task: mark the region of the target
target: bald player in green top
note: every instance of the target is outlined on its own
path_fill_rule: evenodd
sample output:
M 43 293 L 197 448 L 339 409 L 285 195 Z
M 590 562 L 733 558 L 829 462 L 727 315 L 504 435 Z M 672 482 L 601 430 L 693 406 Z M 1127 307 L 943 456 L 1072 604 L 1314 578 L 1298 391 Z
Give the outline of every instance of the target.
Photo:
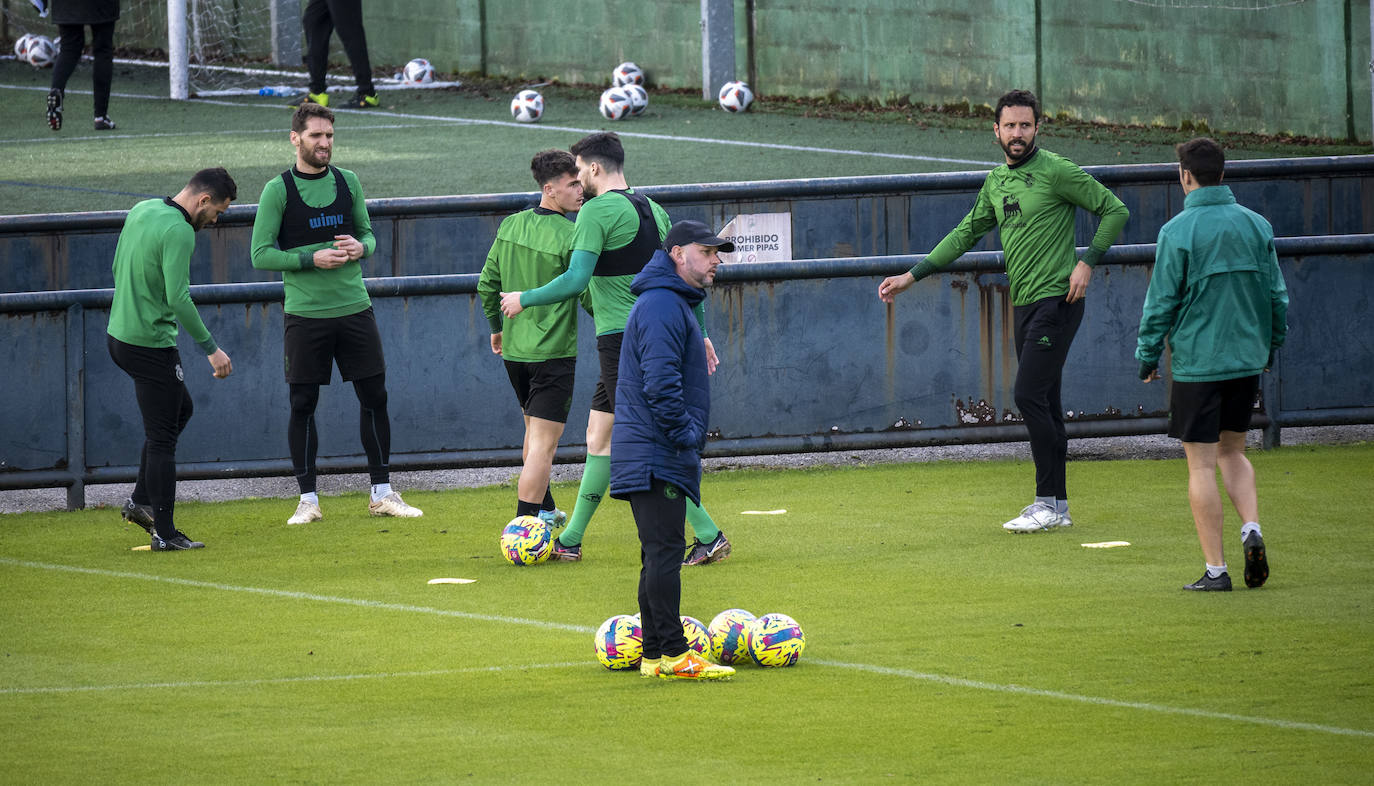
M 576 219 L 569 270 L 545 285 L 526 291 L 508 291 L 501 293 L 501 310 L 509 321 L 525 309 L 568 300 L 588 290 L 595 322 L 600 371 L 587 426 L 587 456 L 576 506 L 569 524 L 554 542 L 554 559 L 580 561 L 582 536 L 591 517 L 610 486 L 610 449 L 621 343 L 628 315 L 637 298 L 630 290 L 631 281 L 660 246 L 671 223 L 663 208 L 628 185 L 624 173 L 625 152 L 617 133 L 591 133 L 572 146 L 585 201 Z M 684 556 L 684 566 L 719 562 L 729 556 L 731 545 L 703 508 L 689 503 L 687 517 L 696 537 Z M 713 371 L 717 356 L 706 338 L 707 363 Z M 704 311 L 697 305 L 698 322 L 704 323 Z
M 288 444 L 301 498 L 287 524 L 303 524 L 323 519 L 316 488 L 318 436 L 314 417 L 321 386 L 329 384 L 336 363 L 343 381 L 351 381 L 360 405 L 359 434 L 366 455 L 371 483 L 370 515 L 418 518 L 422 511 L 404 502 L 389 482 L 390 430 L 383 349 L 370 299 L 363 282 L 361 262 L 376 249 L 360 182 L 353 172 L 331 166 L 334 137 L 333 112 L 318 103 L 303 103 L 293 114 L 290 138 L 297 154 L 294 167 L 267 182 L 262 192 L 252 234 L 251 253 L 254 268 L 281 271 L 284 284 L 284 364 L 290 404 Z
M 878 294 L 886 304 L 915 283 L 958 258 L 995 227 L 1000 231 L 1015 318 L 1015 348 L 1019 363 L 1013 394 L 1028 431 L 1036 473 L 1036 500 L 1002 527 L 1009 532 L 1024 533 L 1070 526 L 1066 480 L 1067 441 L 1060 395 L 1065 358 L 1084 314 L 1084 299 L 1094 266 L 1122 231 L 1130 213 L 1119 199 L 1070 160 L 1035 146 L 1041 115 L 1037 99 L 1029 91 L 1013 90 L 1000 97 L 995 109 L 994 135 L 1007 160 L 989 173 L 970 212 L 930 253 L 908 272 L 882 280 Z M 1079 206 L 1101 217 L 1088 251 L 1078 259 L 1074 244 L 1074 217 Z

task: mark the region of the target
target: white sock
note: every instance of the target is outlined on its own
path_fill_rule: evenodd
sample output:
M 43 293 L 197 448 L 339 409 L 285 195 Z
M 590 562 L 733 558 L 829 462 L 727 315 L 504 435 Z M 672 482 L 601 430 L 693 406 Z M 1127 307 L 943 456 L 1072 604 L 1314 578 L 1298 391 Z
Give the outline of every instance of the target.
M 1262 535 L 1259 524 L 1256 522 L 1246 522 L 1241 529 L 1241 536 L 1242 542 L 1252 531 Z
M 375 484 L 371 488 L 371 498 L 373 502 L 378 502 L 393 491 L 389 483 Z
M 1223 563 L 1221 566 L 1215 566 L 1210 564 L 1206 564 L 1206 571 L 1209 578 L 1216 578 L 1227 573 L 1227 566 Z
M 317 492 L 309 492 L 300 494 L 300 501 L 314 504 L 318 506 L 319 500 Z
M 1069 510 L 1069 504 L 1067 499 L 1060 499 L 1056 498 L 1054 505 L 1057 514 L 1062 515 L 1060 516 L 1067 514 Z
M 1054 497 L 1047 497 L 1035 496 L 1035 502 L 1044 504 L 1052 509 L 1056 508 L 1056 501 Z

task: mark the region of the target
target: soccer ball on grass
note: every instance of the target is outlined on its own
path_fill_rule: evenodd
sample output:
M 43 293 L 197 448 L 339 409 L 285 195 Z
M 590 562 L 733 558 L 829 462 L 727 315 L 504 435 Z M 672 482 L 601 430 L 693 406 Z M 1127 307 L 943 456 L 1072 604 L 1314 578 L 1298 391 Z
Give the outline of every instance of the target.
M 796 663 L 806 645 L 803 631 L 797 622 L 787 615 L 774 613 L 761 616 L 749 625 L 747 635 L 749 656 L 760 666 L 769 667 L 791 666 Z
M 512 100 L 510 106 L 511 114 L 516 121 L 524 123 L 536 122 L 541 118 L 544 111 L 544 100 L 541 94 L 534 90 L 526 89 L 519 92 Z
M 598 662 L 609 670 L 625 670 L 639 667 L 643 652 L 642 630 L 638 617 L 630 615 L 615 615 L 603 622 L 594 635 L 594 648 Z
M 752 103 L 754 96 L 747 84 L 741 81 L 732 81 L 724 84 L 719 91 L 718 97 L 721 108 L 728 112 L 739 113 L 746 111 Z
M 706 625 L 700 621 L 692 617 L 684 615 L 680 617 L 688 648 L 704 656 L 708 654 L 711 648 L 711 639 Z
M 751 613 L 742 609 L 728 609 L 715 616 L 707 627 L 710 637 L 710 657 L 717 662 L 726 665 L 736 665 L 749 662 L 750 658 L 747 639 L 748 626 L 757 618 Z
M 546 561 L 552 553 L 552 532 L 542 520 L 533 516 L 520 516 L 508 523 L 501 534 L 500 545 L 504 558 L 513 565 L 531 565 Z
M 622 119 L 630 115 L 632 104 L 632 100 L 629 94 L 625 89 L 618 87 L 613 87 L 604 91 L 600 97 L 599 108 L 602 115 L 606 118 L 613 121 Z
M 612 80 L 613 86 L 620 87 L 627 85 L 643 85 L 645 82 L 645 75 L 641 68 L 632 62 L 628 61 L 622 63 L 615 68 L 612 74 Z
M 644 87 L 636 84 L 630 84 L 620 88 L 626 92 L 630 99 L 630 112 L 631 116 L 641 116 L 647 109 L 649 98 L 647 91 Z
M 427 84 L 435 81 L 435 70 L 427 59 L 417 57 L 406 64 L 403 71 L 403 82 L 410 84 Z
M 35 36 L 28 44 L 25 59 L 33 66 L 37 68 L 43 68 L 51 65 L 57 53 L 57 48 L 51 40 L 44 36 Z

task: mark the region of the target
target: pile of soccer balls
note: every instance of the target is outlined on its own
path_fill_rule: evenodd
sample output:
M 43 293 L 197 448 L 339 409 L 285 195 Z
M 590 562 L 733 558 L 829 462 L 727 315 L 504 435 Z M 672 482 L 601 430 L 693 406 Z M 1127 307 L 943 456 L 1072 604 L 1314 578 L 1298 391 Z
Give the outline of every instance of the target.
M 14 43 L 14 54 L 19 61 L 26 62 L 37 68 L 44 68 L 52 65 L 60 49 L 59 42 L 38 34 L 25 34 Z
M 728 609 L 715 616 L 708 626 L 691 616 L 682 616 L 681 620 L 689 648 L 723 665 L 741 665 L 751 662 L 764 667 L 781 667 L 795 665 L 805 646 L 805 636 L 799 624 L 788 615 L 775 613 L 757 617 L 742 609 Z M 625 670 L 638 668 L 644 651 L 640 615 L 615 615 L 602 623 L 595 634 L 594 645 L 597 660 L 608 670 Z
M 602 93 L 599 102 L 599 110 L 604 117 L 610 120 L 619 120 L 644 114 L 648 105 L 648 94 L 645 88 L 645 76 L 643 70 L 634 63 L 627 61 L 616 67 L 612 73 L 612 86 Z

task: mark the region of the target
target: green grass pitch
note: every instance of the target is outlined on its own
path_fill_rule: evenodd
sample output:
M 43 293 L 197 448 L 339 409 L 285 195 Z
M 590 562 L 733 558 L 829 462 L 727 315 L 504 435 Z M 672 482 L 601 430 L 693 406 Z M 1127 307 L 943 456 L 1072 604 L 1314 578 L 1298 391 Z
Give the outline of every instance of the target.
M 800 106 L 764 98 L 748 114 L 731 116 L 694 96 L 655 92 L 645 117 L 609 122 L 596 111 L 596 89 L 556 85 L 541 88 L 548 106 L 542 122 L 530 125 L 513 123 L 507 108 L 517 86 L 482 84 L 454 90 L 383 91 L 381 109 L 339 111 L 335 163 L 358 172 L 368 198 L 533 191 L 527 162 L 540 149 L 566 147 L 593 130 L 614 130 L 624 135 L 629 182 L 639 185 L 717 182 L 988 169 L 1002 160 L 987 118 L 959 118 L 921 110 L 847 113 L 843 109 Z M 142 197 L 175 193 L 196 169 L 224 165 L 240 184 L 240 203 L 255 203 L 265 182 L 293 164 L 286 98 L 249 97 L 177 102 L 154 97 L 167 92 L 165 70 L 117 65 L 110 113 L 120 127 L 111 133 L 91 129 L 90 64 L 83 63 L 69 82 L 63 131 L 53 134 L 46 125 L 44 100 L 51 72 L 0 59 L 0 211 L 9 214 L 126 209 Z M 1048 124 L 1042 130 L 1043 145 L 1084 165 L 1176 161 L 1171 145 L 1193 134 L 1176 131 Z M 1246 158 L 1368 152 L 1357 146 L 1294 147 L 1257 139 L 1225 138 L 1230 158 Z
M 1374 444 L 1254 453 L 1273 576 L 1262 590 L 1243 589 L 1233 513 L 1226 539 L 1239 589 L 1227 595 L 1182 592 L 1203 567 L 1188 511 L 1183 460 L 1071 463 L 1076 527 L 1070 531 L 1012 537 L 997 526 L 1021 505 L 1032 468 L 1023 461 L 712 473 L 704 481 L 705 503 L 736 547 L 729 561 L 684 571 L 683 612 L 705 620 L 727 607 L 789 613 L 805 627 L 809 643 L 798 665 L 788 669 L 745 667 L 727 684 L 666 683 L 603 670 L 592 657 L 591 632 L 606 616 L 634 611 L 638 547 L 627 504 L 608 500 L 587 532 L 584 563 L 515 568 L 499 558 L 495 541 L 514 504 L 511 487 L 406 494 L 427 512 L 421 520 L 371 520 L 359 495 L 326 498 L 324 523 L 284 526 L 292 499 L 180 505 L 179 525 L 210 545 L 202 552 L 163 554 L 129 550 L 147 539 L 112 510 L 0 516 L 0 773 L 14 783 L 111 782 L 594 782 L 657 779 L 673 782 L 928 782 L 1151 783 L 1205 780 L 1365 784 L 1374 765 L 1374 592 L 1366 578 L 1374 543 L 1370 515 Z M 1081 542 L 1128 540 L 1130 547 L 1094 551 Z M 476 579 L 469 585 L 427 585 L 440 576 Z

